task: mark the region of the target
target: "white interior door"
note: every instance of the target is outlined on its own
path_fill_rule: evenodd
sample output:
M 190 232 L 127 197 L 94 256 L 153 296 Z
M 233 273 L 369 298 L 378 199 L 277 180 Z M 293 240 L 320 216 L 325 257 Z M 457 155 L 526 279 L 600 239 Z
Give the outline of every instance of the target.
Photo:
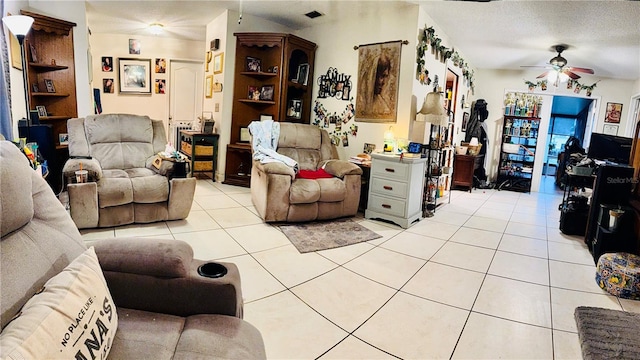
M 168 130 L 174 122 L 190 122 L 195 120 L 202 114 L 203 98 L 204 70 L 204 62 L 177 60 L 170 60 L 170 82 L 169 86 L 170 92 L 169 115 L 169 123 Z

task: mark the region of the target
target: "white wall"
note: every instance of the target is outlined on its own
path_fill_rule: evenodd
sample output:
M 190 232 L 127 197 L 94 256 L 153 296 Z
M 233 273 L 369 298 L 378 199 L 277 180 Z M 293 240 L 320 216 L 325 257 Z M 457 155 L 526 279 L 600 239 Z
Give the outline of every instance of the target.
M 214 74 L 214 80 L 219 81 L 223 86 L 223 91 L 219 93 L 213 93 L 213 98 L 204 100 L 204 110 L 213 112 L 217 130 L 220 135 L 216 180 L 223 181 L 226 164 L 226 148 L 230 141 L 230 134 L 232 117 L 234 76 L 236 45 L 236 38 L 233 34 L 237 32 L 274 32 L 291 33 L 291 29 L 279 24 L 254 16 L 243 14 L 242 22 L 238 24 L 239 13 L 235 11 L 226 11 L 207 25 L 205 45 L 201 48 L 203 52 L 209 49 L 210 41 L 214 39 L 220 39 L 220 47 L 214 54 L 224 53 L 223 74 Z M 213 61 L 211 62 L 209 71 L 206 75 L 213 75 Z M 219 112 L 214 112 L 216 103 L 219 103 Z
M 169 64 L 171 59 L 204 61 L 204 41 L 195 41 L 181 40 L 163 37 L 114 34 L 94 34 L 91 37 L 93 80 L 92 88 L 99 88 L 103 113 L 124 113 L 146 115 L 153 119 L 164 121 L 166 130 L 168 127 L 169 105 L 169 94 L 155 94 L 155 79 L 166 79 L 168 86 L 170 73 Z M 119 94 L 118 58 L 128 58 L 151 59 L 151 94 Z M 141 55 L 136 55 L 129 54 L 129 39 L 138 39 L 141 43 Z M 102 72 L 101 61 L 103 56 L 113 57 L 113 72 Z M 167 65 L 166 73 L 155 73 L 155 58 L 165 58 Z M 103 81 L 107 78 L 114 79 L 114 93 L 103 93 Z
M 397 119 L 397 123 L 378 123 L 354 122 L 358 129 L 357 137 L 349 137 L 349 147 L 338 146 L 338 153 L 342 160 L 362 152 L 364 143 L 375 143 L 377 149 L 382 149 L 385 131 L 391 126 L 396 137 L 408 138 L 410 119 L 415 115 L 415 104 L 412 108 L 413 82 L 415 71 L 415 55 L 417 39 L 418 9 L 417 5 L 408 5 L 403 8 L 387 11 L 383 14 L 369 14 L 365 16 L 355 16 L 348 21 L 324 24 L 300 31 L 297 35 L 319 44 L 316 52 L 313 85 L 313 101 L 317 99 L 318 90 L 316 78 L 326 73 L 329 67 L 337 68 L 340 73 L 351 75 L 352 89 L 351 95 L 354 99 L 354 106 L 359 106 L 355 103 L 358 71 L 358 51 L 352 48 L 357 45 L 398 40 L 409 40 L 409 45 L 403 45 L 401 51 Z M 330 113 L 336 112 L 340 115 L 348 103 L 347 101 L 332 99 L 322 99 L 322 103 Z M 313 121 L 314 115 L 312 110 L 311 115 Z

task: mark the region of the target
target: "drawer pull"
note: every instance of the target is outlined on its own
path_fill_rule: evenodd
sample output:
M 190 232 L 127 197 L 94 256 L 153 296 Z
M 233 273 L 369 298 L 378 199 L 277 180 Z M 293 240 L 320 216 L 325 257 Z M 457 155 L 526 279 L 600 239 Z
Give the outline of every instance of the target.
M 393 187 L 391 186 L 384 186 L 382 187 L 386 190 L 393 190 Z
M 391 208 L 391 205 L 385 204 L 380 205 L 384 208 L 389 209 Z
M 393 173 L 395 172 L 395 169 L 391 168 L 385 168 L 385 171 Z

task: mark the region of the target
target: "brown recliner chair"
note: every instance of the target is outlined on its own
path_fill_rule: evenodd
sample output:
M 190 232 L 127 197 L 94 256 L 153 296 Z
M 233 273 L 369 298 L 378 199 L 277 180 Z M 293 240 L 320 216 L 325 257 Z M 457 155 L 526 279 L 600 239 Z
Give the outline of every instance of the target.
M 157 153 L 165 150 L 167 142 L 163 122 L 144 116 L 121 114 L 103 114 L 68 120 L 67 124 L 69 136 L 69 159 L 62 170 L 66 178 L 74 180 L 74 174 L 81 166 L 89 172 L 89 183 L 72 183 L 67 185 L 71 216 L 78 228 L 110 227 L 134 223 L 149 223 L 159 221 L 185 219 L 190 212 L 195 190 L 196 178 L 171 178 L 174 162 L 164 161 L 159 169 L 155 168 L 152 163 Z
M 263 220 L 267 222 L 298 222 L 330 219 L 355 215 L 358 209 L 361 187 L 361 179 L 362 169 L 356 165 L 347 161 L 339 160 L 335 146 L 332 144 L 328 133 L 314 125 L 287 123 L 280 123 L 280 133 L 276 152 L 291 158 L 297 162 L 300 170 L 315 171 L 322 168 L 334 177 L 330 178 L 310 179 L 298 178 L 292 168 L 282 163 L 272 162 L 263 164 L 258 160 L 253 161 L 251 181 L 251 194 L 253 203 Z
M 66 290 L 67 295 L 52 299 L 51 292 L 61 292 L 62 284 L 77 283 L 80 278 L 96 273 L 95 268 L 83 267 L 72 277 L 69 268 L 89 252 L 76 226 L 43 178 L 29 166 L 27 158 L 9 141 L 0 141 L 0 312 L 0 357 L 9 358 L 17 343 L 23 343 L 23 349 L 49 351 L 36 357 L 33 353 L 25 358 L 59 358 L 58 348 L 73 346 L 86 357 L 76 354 L 75 358 L 91 358 L 88 354 L 99 356 L 105 345 L 110 348 L 109 359 L 266 359 L 262 337 L 256 328 L 242 320 L 243 305 L 238 268 L 233 263 L 223 263 L 227 271 L 226 275 L 216 278 L 201 276 L 198 270 L 206 261 L 193 259 L 193 251 L 187 243 L 171 239 L 123 238 L 99 240 L 92 243 L 117 314 L 117 328 L 110 327 L 103 312 L 102 298 L 81 297 L 83 306 L 63 309 L 82 293 Z M 35 333 L 35 329 L 52 317 L 63 319 Z M 106 284 L 103 280 L 89 283 L 91 288 Z M 97 324 L 98 319 L 104 320 L 97 329 L 81 326 Z M 43 286 L 55 278 L 59 280 L 57 286 Z M 48 336 L 35 336 L 44 331 Z M 40 316 L 44 321 L 32 321 Z

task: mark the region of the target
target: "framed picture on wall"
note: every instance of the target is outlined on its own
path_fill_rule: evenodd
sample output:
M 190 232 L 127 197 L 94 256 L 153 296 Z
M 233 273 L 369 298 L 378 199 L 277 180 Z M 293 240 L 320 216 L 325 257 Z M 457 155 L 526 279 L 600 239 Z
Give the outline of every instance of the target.
M 214 74 L 219 74 L 223 72 L 223 63 L 224 53 L 220 53 L 220 54 L 215 55 L 213 61 L 214 62 L 213 67 Z
M 119 92 L 122 94 L 151 94 L 151 59 L 119 58 Z
M 213 86 L 213 75 L 207 75 L 205 79 L 205 97 L 208 98 L 212 98 Z
M 609 123 L 620 123 L 622 108 L 623 104 L 621 103 L 616 103 L 608 102 L 606 108 L 606 113 L 604 122 Z

